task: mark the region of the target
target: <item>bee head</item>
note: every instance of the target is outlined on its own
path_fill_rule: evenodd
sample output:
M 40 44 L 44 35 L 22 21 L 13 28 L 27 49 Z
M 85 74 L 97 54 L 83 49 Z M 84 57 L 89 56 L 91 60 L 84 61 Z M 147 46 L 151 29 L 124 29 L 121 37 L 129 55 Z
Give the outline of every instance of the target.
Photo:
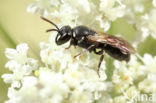
M 73 31 L 72 31 L 71 27 L 67 25 L 68 26 L 63 26 L 60 30 L 57 25 L 49 20 L 43 17 L 40 17 L 47 22 L 51 23 L 54 27 L 55 25 L 55 29 L 49 29 L 45 32 L 55 31 L 58 32 L 57 37 L 56 35 L 55 41 L 57 45 L 61 45 L 69 41 L 72 36 Z
M 63 44 L 69 41 L 72 36 L 72 30 L 70 26 L 63 26 L 62 28 L 58 30 L 58 33 L 55 40 L 56 44 L 59 45 Z

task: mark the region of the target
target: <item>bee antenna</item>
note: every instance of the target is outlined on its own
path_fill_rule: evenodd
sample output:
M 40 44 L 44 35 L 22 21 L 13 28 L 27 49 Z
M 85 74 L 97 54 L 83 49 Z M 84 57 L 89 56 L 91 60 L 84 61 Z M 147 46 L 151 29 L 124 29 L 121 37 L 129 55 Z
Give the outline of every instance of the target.
M 59 32 L 59 30 L 55 29 L 49 29 L 45 31 L 48 32 L 55 31 Z
M 51 21 L 41 16 L 41 19 L 43 19 L 44 21 L 48 22 L 53 25 L 57 28 L 57 31 L 59 31 L 59 29 L 57 25 Z M 56 30 L 53 29 L 53 30 L 50 31 L 56 31 Z M 47 30 L 47 31 L 49 31 Z M 49 29 L 50 30 L 50 29 Z

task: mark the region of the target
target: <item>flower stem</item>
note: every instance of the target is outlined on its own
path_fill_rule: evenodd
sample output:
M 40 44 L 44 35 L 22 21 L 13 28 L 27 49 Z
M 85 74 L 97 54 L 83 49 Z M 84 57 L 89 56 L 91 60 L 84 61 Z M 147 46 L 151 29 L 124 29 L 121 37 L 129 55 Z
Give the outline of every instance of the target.
M 13 37 L 12 39 L 9 33 L 8 33 L 4 27 L 0 24 L 0 33 L 1 31 L 0 36 L 4 38 L 9 45 L 14 48 L 16 47 L 16 43 L 13 39 Z

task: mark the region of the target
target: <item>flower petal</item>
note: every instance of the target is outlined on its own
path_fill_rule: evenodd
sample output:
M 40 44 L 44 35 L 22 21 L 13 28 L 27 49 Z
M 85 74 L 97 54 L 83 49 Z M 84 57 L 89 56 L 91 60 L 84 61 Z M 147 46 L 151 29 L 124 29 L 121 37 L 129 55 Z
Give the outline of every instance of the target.
M 5 51 L 5 54 L 8 59 L 14 59 L 17 54 L 17 51 L 14 49 L 7 48 Z
M 13 75 L 11 74 L 4 74 L 0 77 L 2 77 L 5 83 L 11 83 L 13 80 Z
M 23 54 L 23 55 L 27 55 L 27 52 L 29 48 L 27 44 L 25 43 L 17 45 L 16 50 L 17 48 L 17 52 Z

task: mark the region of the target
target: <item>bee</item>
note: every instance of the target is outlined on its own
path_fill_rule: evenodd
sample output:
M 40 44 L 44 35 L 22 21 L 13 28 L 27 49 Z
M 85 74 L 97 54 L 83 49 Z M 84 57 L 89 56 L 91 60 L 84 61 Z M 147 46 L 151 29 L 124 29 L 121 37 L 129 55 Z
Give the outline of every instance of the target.
M 102 32 L 98 32 L 94 30 L 82 25 L 72 28 L 68 25 L 66 25 L 60 28 L 54 23 L 51 21 L 43 17 L 40 17 L 45 21 L 50 23 L 56 28 L 54 29 L 48 29 L 47 32 L 56 31 L 57 33 L 57 37 L 56 35 L 55 41 L 57 45 L 61 45 L 69 41 L 70 41 L 70 45 L 66 49 L 70 48 L 73 44 L 73 46 L 78 46 L 83 48 L 90 52 L 93 52 L 98 55 L 101 55 L 97 70 L 97 73 L 100 78 L 99 71 L 100 67 L 102 62 L 104 58 L 104 53 L 106 53 L 115 59 L 119 60 L 120 61 L 124 61 L 128 62 L 130 59 L 130 55 L 136 53 L 135 49 L 125 40 L 122 39 L 122 38 L 107 34 Z M 81 55 L 79 54 L 74 57 Z

